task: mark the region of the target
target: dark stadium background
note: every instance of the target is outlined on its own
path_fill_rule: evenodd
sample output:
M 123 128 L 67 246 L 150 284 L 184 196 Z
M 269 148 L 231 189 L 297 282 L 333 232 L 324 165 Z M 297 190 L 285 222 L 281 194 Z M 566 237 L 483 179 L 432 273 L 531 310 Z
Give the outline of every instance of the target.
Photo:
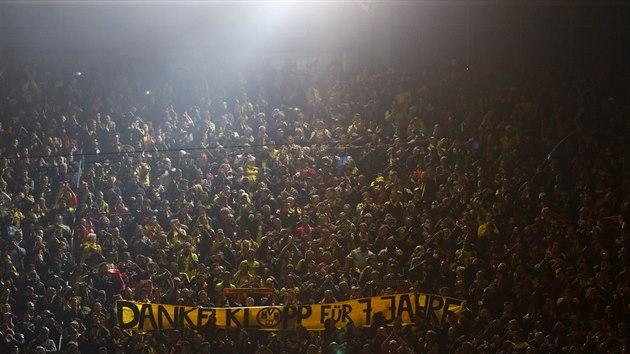
M 5 1 L 0 4 L 0 48 L 2 53 L 44 53 L 50 56 L 93 56 L 112 58 L 121 55 L 153 56 L 193 60 L 222 55 L 248 62 L 264 56 L 283 57 L 325 56 L 342 52 L 351 60 L 358 57 L 367 57 L 395 66 L 413 67 L 456 58 L 473 64 L 499 60 L 545 61 L 561 68 L 578 68 L 609 64 L 614 60 L 628 68 L 630 48 L 629 5 L 624 1 L 362 1 L 277 1 L 265 2 L 243 1 L 227 2 L 205 1 L 136 1 Z

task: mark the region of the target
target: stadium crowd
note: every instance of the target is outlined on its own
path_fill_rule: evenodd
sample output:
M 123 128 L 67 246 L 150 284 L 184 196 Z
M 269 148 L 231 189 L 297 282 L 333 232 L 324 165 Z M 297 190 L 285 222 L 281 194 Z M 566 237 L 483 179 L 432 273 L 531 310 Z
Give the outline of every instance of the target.
M 523 80 L 493 80 L 490 73 L 474 73 L 453 62 L 412 77 L 381 66 L 346 68 L 336 63 L 263 70 L 214 92 L 207 83 L 184 88 L 163 82 L 150 91 L 139 90 L 140 79 L 119 66 L 72 74 L 50 67 L 20 62 L 4 65 L 0 101 L 0 212 L 2 216 L 0 274 L 0 353 L 628 353 L 630 294 L 629 248 L 630 192 L 627 93 L 588 77 L 560 77 L 543 70 L 495 75 Z M 333 302 L 397 292 L 420 291 L 465 299 L 468 308 L 459 321 L 442 325 L 420 320 L 405 326 L 377 321 L 369 328 L 327 326 L 324 331 L 257 332 L 214 327 L 134 333 L 117 328 L 114 304 L 119 299 L 202 306 L 290 305 Z M 273 293 L 224 295 L 227 288 L 270 288 Z

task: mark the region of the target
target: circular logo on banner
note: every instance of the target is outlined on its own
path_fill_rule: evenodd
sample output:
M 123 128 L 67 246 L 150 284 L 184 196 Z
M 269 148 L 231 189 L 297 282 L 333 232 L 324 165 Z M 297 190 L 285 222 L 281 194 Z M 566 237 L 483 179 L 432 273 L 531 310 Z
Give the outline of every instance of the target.
M 257 321 L 260 326 L 269 328 L 277 326 L 280 322 L 282 318 L 282 314 L 280 309 L 273 307 L 267 307 L 260 310 L 257 315 Z

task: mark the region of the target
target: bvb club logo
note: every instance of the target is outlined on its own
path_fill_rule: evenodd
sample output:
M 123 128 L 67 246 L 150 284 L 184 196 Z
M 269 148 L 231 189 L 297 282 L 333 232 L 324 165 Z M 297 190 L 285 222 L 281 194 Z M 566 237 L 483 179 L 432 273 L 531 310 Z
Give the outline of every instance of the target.
M 257 315 L 257 321 L 260 326 L 269 328 L 277 326 L 281 322 L 282 316 L 280 309 L 273 307 L 267 307 L 260 310 Z

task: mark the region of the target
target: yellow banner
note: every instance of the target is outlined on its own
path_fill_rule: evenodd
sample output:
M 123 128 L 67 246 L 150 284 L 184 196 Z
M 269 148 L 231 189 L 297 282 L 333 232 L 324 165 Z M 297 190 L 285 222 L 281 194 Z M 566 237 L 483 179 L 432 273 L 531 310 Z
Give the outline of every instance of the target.
M 374 315 L 381 312 L 387 324 L 391 324 L 396 317 L 400 317 L 403 324 L 415 323 L 418 317 L 423 321 L 428 321 L 434 324 L 455 323 L 465 308 L 465 302 L 458 299 L 423 293 L 406 293 L 351 300 L 328 304 L 319 304 L 288 306 L 210 308 L 134 302 L 121 300 L 117 302 L 117 316 L 119 328 L 143 331 L 163 329 L 199 328 L 205 326 L 212 317 L 218 327 L 231 328 L 240 328 L 269 331 L 295 330 L 299 324 L 310 330 L 323 330 L 325 321 L 332 319 L 338 329 L 351 322 L 358 326 L 370 326 Z

